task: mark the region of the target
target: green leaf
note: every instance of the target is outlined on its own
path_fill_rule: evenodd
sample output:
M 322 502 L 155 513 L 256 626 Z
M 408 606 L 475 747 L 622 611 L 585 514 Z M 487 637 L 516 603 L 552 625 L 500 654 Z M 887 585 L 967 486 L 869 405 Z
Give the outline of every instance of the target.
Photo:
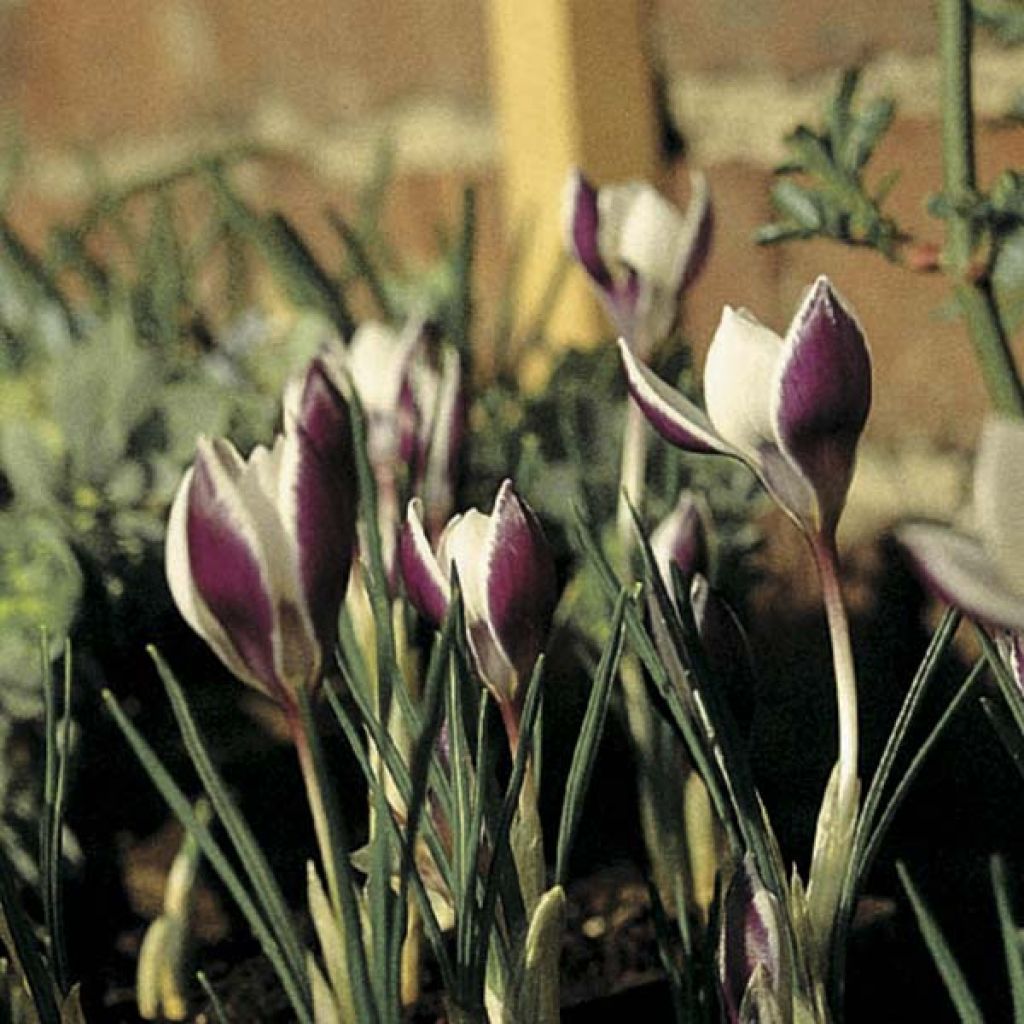
M 821 228 L 824 223 L 824 217 L 820 203 L 814 193 L 787 178 L 776 182 L 772 189 L 771 195 L 773 203 L 780 212 L 789 217 L 802 229 L 808 231 L 815 231 Z
M 196 843 L 235 901 L 281 982 L 292 1008 L 301 1024 L 312 1024 L 307 978 L 304 971 L 296 977 L 276 937 L 234 868 L 213 836 L 209 828 L 196 813 L 190 802 L 170 775 L 148 743 L 127 716 L 109 691 L 104 691 L 103 698 L 107 708 L 144 769 L 172 811 Z
M 1014 920 L 1012 906 L 1011 887 L 1004 860 L 998 854 L 990 857 L 990 871 L 1004 949 L 1014 1011 L 1014 1024 L 1024 1024 L 1024 948 L 1022 948 L 1021 933 Z
M 303 977 L 305 960 L 301 944 L 283 896 L 263 852 L 215 766 L 205 741 L 192 715 L 183 691 L 169 666 L 153 646 L 149 651 L 168 696 L 185 747 L 214 809 L 232 844 L 262 910 L 296 978 Z
M 565 885 L 568 878 L 568 866 L 599 746 L 603 733 L 610 698 L 622 651 L 624 636 L 624 620 L 629 591 L 622 589 L 614 609 L 610 635 L 594 678 L 586 710 L 566 781 L 557 844 L 555 880 L 558 885 Z
M 930 953 L 953 1003 L 962 1024 L 984 1024 L 983 1016 L 969 988 L 967 981 L 946 940 L 923 898 L 912 881 L 903 862 L 896 861 L 897 872 L 909 899 L 920 930 Z

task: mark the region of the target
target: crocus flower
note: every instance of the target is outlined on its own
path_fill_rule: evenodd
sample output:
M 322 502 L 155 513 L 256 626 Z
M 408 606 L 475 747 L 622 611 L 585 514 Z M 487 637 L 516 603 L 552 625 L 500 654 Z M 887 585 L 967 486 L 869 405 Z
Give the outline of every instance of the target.
M 517 717 L 524 687 L 543 648 L 550 625 L 556 598 L 553 557 L 535 513 L 506 479 L 500 487 L 490 516 L 474 509 L 452 518 L 442 533 L 435 552 L 431 548 L 423 523 L 421 502 L 415 499 L 409 503 L 407 518 L 400 538 L 399 561 L 409 599 L 429 621 L 439 625 L 447 611 L 451 593 L 450 580 L 454 566 L 462 591 L 470 649 L 481 681 L 490 689 L 506 716 Z
M 871 402 L 871 367 L 867 346 L 856 318 L 825 277 L 820 277 L 808 292 L 783 339 L 744 310 L 725 309 L 707 356 L 704 379 L 707 413 L 657 377 L 620 341 L 630 392 L 653 427 L 668 441 L 685 450 L 730 455 L 749 464 L 779 504 L 810 535 L 833 536 L 852 476 L 857 445 Z
M 354 536 L 356 501 L 348 406 L 319 357 L 286 395 L 284 429 L 270 450 L 259 445 L 245 461 L 228 440 L 200 438 L 195 464 L 185 474 L 171 509 L 166 546 L 166 569 L 171 592 L 184 618 L 237 677 L 274 698 L 288 712 L 296 711 L 295 690 L 316 686 L 335 635 L 338 612 L 346 589 Z
M 616 328 L 642 358 L 670 332 L 677 318 L 682 294 L 701 271 L 709 249 L 713 222 L 710 194 L 704 175 L 692 173 L 692 197 L 684 214 L 647 183 L 633 182 L 596 188 L 577 170 L 569 176 L 564 205 L 568 248 L 591 279 Z
M 331 354 L 332 369 L 339 375 L 348 375 L 366 413 L 368 453 L 378 489 L 379 524 L 387 568 L 392 569 L 402 501 L 412 493 L 423 497 L 430 534 L 435 537 L 451 513 L 459 451 L 463 430 L 463 402 L 459 354 L 451 347 L 441 345 L 430 323 L 421 318 L 412 318 L 400 332 L 377 322 L 363 323 L 355 332 L 347 350 L 337 344 Z
M 1024 525 L 1021 521 L 1020 501 L 1024 488 L 1024 425 L 1015 420 L 994 417 L 984 425 L 973 476 L 973 509 L 976 528 L 972 533 L 933 523 L 911 523 L 896 531 L 925 580 L 943 599 L 980 623 L 1016 633 L 1024 630 Z
M 675 598 L 673 580 L 673 566 L 684 581 L 690 581 L 698 573 L 707 574 L 709 561 L 707 527 L 700 501 L 694 493 L 688 490 L 682 490 L 671 512 L 657 525 L 651 535 L 650 544 L 660 574 L 667 591 Z

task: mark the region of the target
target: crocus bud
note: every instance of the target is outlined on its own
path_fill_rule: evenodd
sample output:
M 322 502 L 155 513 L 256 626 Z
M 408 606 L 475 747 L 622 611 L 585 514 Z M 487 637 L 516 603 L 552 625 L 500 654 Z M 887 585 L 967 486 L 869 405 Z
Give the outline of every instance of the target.
M 463 597 L 469 644 L 480 679 L 503 707 L 519 708 L 523 688 L 542 650 L 549 630 L 556 597 L 553 557 L 535 513 L 507 480 L 501 485 L 490 516 L 473 509 L 448 521 L 434 553 L 424 530 L 421 502 L 411 501 L 399 545 L 399 563 L 409 599 L 428 620 L 438 625 L 448 610 L 452 569 L 456 569 Z
M 985 423 L 975 466 L 973 482 L 973 507 L 976 529 L 971 533 L 932 523 L 912 523 L 898 529 L 897 537 L 908 550 L 915 565 L 929 587 L 943 599 L 980 623 L 1014 632 L 1024 632 L 1024 525 L 1021 521 L 1021 496 L 1024 485 L 1024 426 L 1017 420 L 994 418 Z
M 348 406 L 319 358 L 287 395 L 284 430 L 270 450 L 259 445 L 245 461 L 225 439 L 200 439 L 195 463 L 182 480 L 170 513 L 166 546 L 166 569 L 171 592 L 184 618 L 237 677 L 274 698 L 286 710 L 295 711 L 295 689 L 318 684 L 326 653 L 334 643 L 338 613 L 346 589 L 354 537 L 356 499 Z
M 784 945 L 778 900 L 762 883 L 750 854 L 736 868 L 726 889 L 722 904 L 717 961 L 725 1019 L 733 1024 L 744 1021 L 789 1019 L 783 1011 L 788 1001 L 781 989 L 787 982 L 784 966 Z M 776 1009 L 776 1014 L 762 1016 L 752 1012 L 755 1001 L 766 1009 L 769 1005 Z
M 700 501 L 692 491 L 684 490 L 680 494 L 672 511 L 660 522 L 651 535 L 651 548 L 664 585 L 675 601 L 673 578 L 673 568 L 687 583 L 698 573 L 706 574 L 708 570 L 708 540 L 706 520 Z
M 563 204 L 568 248 L 590 278 L 616 329 L 643 359 L 653 345 L 667 336 L 676 322 L 681 296 L 703 267 L 710 245 L 713 221 L 709 190 L 703 174 L 691 174 L 692 194 L 686 213 L 682 213 L 651 186 L 638 182 L 596 188 L 577 170 L 568 180 Z
M 826 278 L 821 276 L 809 291 L 783 339 L 744 310 L 725 309 L 705 363 L 704 385 L 707 413 L 658 378 L 620 341 L 630 392 L 653 427 L 670 443 L 693 452 L 726 454 L 742 460 L 752 468 L 781 507 L 809 534 L 834 535 L 852 476 L 857 444 L 869 411 L 871 399 L 871 367 L 867 346 L 856 318 Z

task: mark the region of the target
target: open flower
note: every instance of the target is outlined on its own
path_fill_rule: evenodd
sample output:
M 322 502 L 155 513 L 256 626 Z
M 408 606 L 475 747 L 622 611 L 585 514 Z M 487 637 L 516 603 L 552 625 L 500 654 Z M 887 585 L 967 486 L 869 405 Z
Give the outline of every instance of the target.
M 542 650 L 549 630 L 556 599 L 554 565 L 551 551 L 535 514 L 507 480 L 500 486 L 491 516 L 474 509 L 450 519 L 433 552 L 424 529 L 421 503 L 415 499 L 409 504 L 407 518 L 400 538 L 399 561 L 409 599 L 429 621 L 439 625 L 447 611 L 451 593 L 450 582 L 453 566 L 457 572 L 464 604 L 469 644 L 479 676 L 503 708 L 518 712 L 524 687 Z
M 853 472 L 857 444 L 871 403 L 871 367 L 867 346 L 856 318 L 825 277 L 820 277 L 809 291 L 783 339 L 744 310 L 725 309 L 707 356 L 704 379 L 707 413 L 655 376 L 621 340 L 620 344 L 630 392 L 653 427 L 669 442 L 689 451 L 730 455 L 749 464 L 782 508 L 808 533 L 833 537 Z
M 899 528 L 897 535 L 930 587 L 949 603 L 983 624 L 1016 632 L 1024 631 L 1024 524 L 1021 517 L 1021 495 L 1024 491 L 1024 425 L 1015 420 L 994 418 L 985 423 L 976 460 L 973 482 L 973 509 L 976 527 L 973 534 L 934 523 L 912 523 Z
M 577 170 L 572 173 L 566 187 L 565 217 L 568 248 L 591 279 L 617 330 L 643 359 L 653 345 L 668 335 L 678 316 L 680 297 L 701 271 L 709 249 L 713 223 L 710 195 L 705 177 L 698 173 L 691 174 L 692 198 L 684 214 L 647 183 L 633 182 L 596 188 Z
M 166 546 L 166 569 L 171 592 L 184 618 L 237 677 L 274 698 L 287 712 L 296 710 L 295 690 L 318 684 L 326 652 L 334 643 L 339 608 L 346 590 L 354 536 L 356 501 L 348 406 L 319 358 L 286 396 L 284 431 L 270 450 L 259 445 L 245 461 L 228 440 L 200 438 L 195 464 L 185 474 L 171 509 Z

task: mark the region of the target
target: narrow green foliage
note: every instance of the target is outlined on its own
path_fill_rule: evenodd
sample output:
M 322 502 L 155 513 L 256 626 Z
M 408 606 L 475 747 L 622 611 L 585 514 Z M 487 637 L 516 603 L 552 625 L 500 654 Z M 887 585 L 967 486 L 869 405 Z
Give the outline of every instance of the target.
M 76 338 L 80 333 L 80 328 L 68 300 L 36 254 L 32 252 L 6 219 L 0 214 L 0 258 L 4 258 L 18 274 L 28 293 L 36 302 L 50 305 L 59 311 L 69 335 Z
M 41 1024 L 60 1024 L 60 1015 L 58 1011 L 56 985 L 33 931 L 32 924 L 26 914 L 18 892 L 17 883 L 6 854 L 0 845 L 0 939 L 28 988 Z
M 40 822 L 40 881 L 45 922 L 50 942 L 50 959 L 59 994 L 66 995 L 70 987 L 66 948 L 64 939 L 61 871 L 63 856 L 63 832 L 67 773 L 70 750 L 70 691 L 72 664 L 70 642 L 65 647 L 61 713 L 58 712 L 55 688 L 49 669 L 48 645 L 43 634 L 41 660 L 43 676 L 45 756 L 44 777 L 44 810 Z
M 1008 709 L 1019 733 L 1024 737 L 1024 697 L 999 651 L 985 630 L 977 626 L 975 632 Z
M 857 869 L 859 880 L 863 880 L 870 868 L 882 841 L 898 809 L 930 753 L 955 715 L 963 705 L 984 672 L 986 667 L 984 659 L 979 659 L 922 743 L 877 818 L 865 841 Z
M 312 1024 L 310 1000 L 305 972 L 297 976 L 292 969 L 278 939 L 209 828 L 196 814 L 189 800 L 167 771 L 151 747 L 127 716 L 109 691 L 104 691 L 103 698 L 108 710 L 149 777 L 188 834 L 194 838 L 204 855 L 235 901 L 281 982 L 300 1024 Z
M 498 820 L 491 835 L 492 855 L 485 881 L 480 918 L 482 925 L 477 951 L 477 976 L 483 981 L 491 932 L 495 923 L 495 913 L 502 875 L 509 870 L 512 853 L 509 838 L 525 780 L 532 749 L 537 739 L 536 728 L 540 712 L 544 659 L 541 655 L 526 690 L 521 721 L 520 741 L 502 803 Z M 506 914 L 511 909 L 506 905 Z
M 802 124 L 787 138 L 788 160 L 776 172 L 782 176 L 772 190 L 772 199 L 781 219 L 760 229 L 755 238 L 761 244 L 826 236 L 848 244 L 873 247 L 890 260 L 898 260 L 898 246 L 905 238 L 895 222 L 881 208 L 894 180 L 887 177 L 871 192 L 864 180 L 864 170 L 893 119 L 894 106 L 889 98 L 880 98 L 858 106 L 854 103 L 860 72 L 849 68 L 840 78 L 839 86 L 826 111 L 824 130 L 816 130 Z M 799 182 L 789 175 L 800 175 Z
M 1011 885 L 1004 860 L 995 854 L 990 860 L 990 872 L 997 910 L 1009 978 L 1015 1024 L 1024 1024 L 1024 948 L 1022 944 L 1020 929 L 1015 922 L 1013 913 Z
M 929 686 L 952 643 L 961 620 L 960 613 L 951 608 L 946 613 L 931 639 L 920 664 L 912 680 L 893 725 L 865 796 L 854 839 L 854 848 L 844 889 L 842 904 L 847 914 L 852 907 L 856 887 L 863 879 L 869 866 L 866 854 L 873 834 L 879 841 L 884 830 L 879 830 L 877 823 L 882 801 L 892 772 L 910 727 L 923 701 Z
M 962 1024 L 983 1024 L 983 1016 L 969 988 L 967 981 L 938 925 L 923 898 L 911 879 L 903 862 L 897 862 L 896 869 L 910 902 L 920 930 Z
M 564 887 L 567 883 L 569 862 L 603 732 L 612 691 L 624 643 L 624 617 L 630 594 L 625 587 L 619 594 L 613 613 L 609 639 L 603 651 L 592 685 L 590 695 L 566 781 L 557 843 L 555 883 Z
M 1024 735 L 1020 731 L 1012 714 L 1002 700 L 997 698 L 981 697 L 979 702 L 998 738 L 1018 771 L 1024 776 Z
M 227 1012 L 220 998 L 212 986 L 204 971 L 196 971 L 196 979 L 210 1003 L 210 1008 L 215 1024 L 229 1024 Z
M 331 894 L 345 943 L 346 963 L 351 980 L 350 989 L 359 1020 L 371 1024 L 381 1024 L 380 1005 L 375 1004 L 372 977 L 362 937 L 360 910 L 349 856 L 352 849 L 345 820 L 339 809 L 331 777 L 326 767 L 321 741 L 314 722 L 309 697 L 305 690 L 299 689 L 297 693 L 300 713 L 302 734 L 307 745 L 316 787 L 321 797 L 328 839 L 328 850 L 323 851 L 324 858 L 331 856 L 333 863 L 324 865 L 328 879 L 336 879 L 337 887 Z
M 386 321 L 393 322 L 398 319 L 398 312 L 394 306 L 383 278 L 372 256 L 368 245 L 362 236 L 350 223 L 334 210 L 327 210 L 328 222 L 345 246 L 351 268 L 350 277 L 362 281 L 367 287 L 381 317 Z
M 183 691 L 170 668 L 156 649 L 151 647 L 149 651 L 168 696 L 185 747 L 214 809 L 227 834 L 247 876 L 253 892 L 270 927 L 273 931 L 296 978 L 304 976 L 304 952 L 281 891 L 260 847 L 214 764 L 208 748 L 193 718 Z
M 397 659 L 387 572 L 384 562 L 379 520 L 376 483 L 369 455 L 366 415 L 358 396 L 354 391 L 347 396 L 351 415 L 359 494 L 360 516 L 366 540 L 363 563 L 375 627 L 377 651 L 377 675 L 376 684 L 377 716 L 382 723 L 388 722 L 393 692 L 397 689 L 403 691 L 399 698 L 408 697 Z

